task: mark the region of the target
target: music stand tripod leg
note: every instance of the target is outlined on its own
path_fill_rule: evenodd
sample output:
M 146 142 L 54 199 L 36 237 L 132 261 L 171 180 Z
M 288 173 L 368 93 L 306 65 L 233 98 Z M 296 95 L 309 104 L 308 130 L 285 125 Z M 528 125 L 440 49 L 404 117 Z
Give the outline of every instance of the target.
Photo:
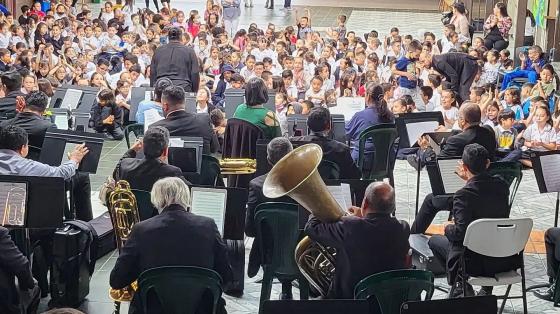
M 420 183 L 421 167 L 420 163 L 419 163 L 417 171 L 416 190 L 415 210 L 415 217 L 416 217 L 418 213 L 419 201 L 419 195 Z
M 557 227 L 558 225 L 558 220 L 560 205 L 560 192 L 557 192 L 556 202 L 555 213 L 554 227 Z

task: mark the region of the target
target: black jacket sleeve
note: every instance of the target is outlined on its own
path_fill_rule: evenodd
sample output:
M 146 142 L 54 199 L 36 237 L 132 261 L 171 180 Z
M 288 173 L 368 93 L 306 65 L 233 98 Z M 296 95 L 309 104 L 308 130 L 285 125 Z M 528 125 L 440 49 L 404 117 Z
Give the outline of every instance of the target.
M 7 229 L 3 227 L 0 227 L 0 268 L 8 273 L 13 274 L 18 278 L 20 288 L 29 289 L 34 288 L 34 281 L 31 272 L 29 260 L 22 254 L 11 239 Z
M 245 222 L 245 234 L 250 237 L 256 237 L 256 230 L 254 220 L 256 206 L 259 205 L 259 188 L 250 182 L 249 184 L 249 188 L 247 206 Z
M 473 213 L 472 208 L 473 204 L 469 204 L 469 195 L 465 190 L 461 189 L 455 193 L 453 201 L 453 208 L 454 224 L 447 225 L 445 229 L 445 234 L 449 241 L 462 244 L 468 225 L 472 222 L 473 218 Z
M 122 161 L 127 158 L 135 158 L 136 156 L 136 151 L 132 150 L 134 149 L 130 149 L 125 152 L 125 153 L 120 159 L 115 168 L 113 172 L 113 177 L 116 181 L 120 180 L 121 176 L 120 170 Z
M 139 258 L 138 245 L 139 241 L 136 235 L 138 231 L 138 225 L 134 225 L 129 238 L 122 248 L 115 265 L 110 275 L 110 286 L 115 289 L 121 289 L 130 285 L 133 281 L 137 279 L 140 274 Z
M 305 233 L 312 239 L 324 245 L 329 246 L 336 247 L 334 248 L 341 247 L 344 243 L 345 238 L 344 225 L 344 218 L 336 222 L 330 223 L 324 223 L 320 221 L 311 214 L 310 217 L 305 227 Z
M 193 92 L 197 92 L 199 88 L 200 78 L 199 74 L 200 72 L 199 64 L 198 62 L 198 58 L 194 50 L 195 49 L 189 49 L 189 56 L 188 61 L 189 59 L 190 64 L 188 65 L 190 69 L 190 77 L 192 86 L 192 90 Z
M 227 290 L 227 286 L 233 281 L 233 275 L 232 271 L 227 254 L 226 247 L 223 239 L 219 232 L 214 222 L 213 227 L 215 235 L 214 260 L 214 270 L 222 277 L 224 290 Z

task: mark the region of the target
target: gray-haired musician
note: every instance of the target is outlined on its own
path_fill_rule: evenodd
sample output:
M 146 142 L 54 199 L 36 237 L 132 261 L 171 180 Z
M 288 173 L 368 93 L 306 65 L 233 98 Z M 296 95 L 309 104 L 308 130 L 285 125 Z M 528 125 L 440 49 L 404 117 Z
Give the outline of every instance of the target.
M 144 271 L 155 267 L 166 266 L 197 266 L 215 270 L 222 277 L 224 286 L 232 281 L 232 273 L 226 251 L 225 245 L 214 221 L 209 218 L 193 214 L 189 211 L 190 195 L 189 189 L 183 180 L 175 177 L 169 177 L 158 180 L 154 185 L 151 192 L 151 201 L 161 214 L 138 223 L 133 226 L 130 236 L 123 247 L 110 276 L 110 286 L 116 289 L 121 289 L 131 284 Z M 131 304 L 132 313 L 143 313 L 135 297 Z M 219 303 L 220 313 L 225 313 L 225 302 L 222 298 Z
M 407 259 L 409 248 L 408 238 L 410 233 L 408 224 L 391 216 L 395 209 L 395 195 L 394 190 L 389 184 L 381 182 L 374 182 L 367 187 L 361 208 L 355 207 L 350 209 L 353 215 L 342 217 L 339 221 L 332 223 L 323 223 L 312 215 L 305 227 L 305 231 L 311 239 L 324 245 L 336 248 L 337 252 L 335 264 L 336 268 L 333 283 L 329 292 L 329 297 L 333 298 L 352 299 L 355 285 L 361 280 L 370 275 L 385 271 L 407 268 Z

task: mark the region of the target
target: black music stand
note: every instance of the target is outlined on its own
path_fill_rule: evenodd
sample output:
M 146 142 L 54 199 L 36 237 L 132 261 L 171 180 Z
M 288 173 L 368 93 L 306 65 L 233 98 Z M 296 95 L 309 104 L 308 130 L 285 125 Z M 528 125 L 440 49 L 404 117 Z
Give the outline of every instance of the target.
M 203 145 L 203 139 L 200 137 L 179 137 L 178 139 L 183 142 L 183 147 L 169 147 L 169 154 L 168 158 L 170 164 L 180 168 L 183 173 L 201 173 L 201 169 Z M 172 140 L 174 137 L 169 138 Z
M 555 212 L 554 227 L 558 227 L 558 220 L 560 205 L 560 176 L 558 176 L 558 165 L 560 165 L 560 151 L 548 151 L 544 152 L 531 152 L 531 161 L 540 193 L 556 193 L 556 201 Z
M 495 314 L 497 311 L 497 297 L 493 295 L 488 296 L 480 296 L 437 300 L 413 301 L 405 302 L 401 307 L 400 314 L 422 314 L 443 313 L 466 314 L 476 313 L 479 314 Z
M 264 105 L 263 103 L 263 107 L 273 112 L 276 112 L 275 101 L 276 91 L 268 89 L 268 100 Z
M 39 160 L 41 162 L 53 166 L 59 166 L 66 156 L 63 156 L 68 144 L 80 144 L 85 143 L 89 151 L 85 156 L 79 166 L 78 171 L 91 173 L 95 174 L 96 173 L 100 158 L 104 141 L 104 135 L 102 134 L 82 132 L 67 130 L 50 129 L 46 132 Z
M 189 113 L 195 114 L 197 113 L 196 94 L 197 93 L 186 92 L 185 95 L 185 111 Z
M 399 149 L 405 148 L 418 147 L 417 142 L 419 136 L 425 133 L 434 131 L 433 125 L 436 124 L 429 122 L 437 122 L 437 125 L 444 125 L 444 120 L 441 112 L 419 112 L 417 113 L 408 113 L 397 115 L 395 118 L 395 122 L 399 138 Z M 415 216 L 418 214 L 421 167 L 420 161 L 417 171 L 416 190 L 415 212 Z
M 224 105 L 225 115 L 227 119 L 232 118 L 239 104 L 245 103 L 245 89 L 235 89 L 231 88 L 225 90 L 224 95 Z
M 295 114 L 287 116 L 288 131 L 288 135 L 289 137 L 298 136 L 304 136 L 308 135 L 310 130 L 308 129 L 307 122 L 307 115 Z
M 263 306 L 263 314 L 284 314 L 288 313 L 295 314 L 307 314 L 311 313 L 332 314 L 376 314 L 381 313 L 379 307 L 375 308 L 371 306 L 368 300 L 346 300 L 340 299 L 338 300 L 265 300 Z
M 64 186 L 64 179 L 57 177 L 40 177 L 28 176 L 0 175 L 0 203 L 2 207 L 0 210 L 0 225 L 23 231 L 17 235 L 22 237 L 18 242 L 20 243 L 20 248 L 28 258 L 31 252 L 30 247 L 29 229 L 53 229 L 62 226 L 63 222 L 63 213 L 66 196 Z
M 331 117 L 331 138 L 340 142 L 344 143 L 348 145 L 349 143 L 348 139 L 346 135 L 345 124 L 344 115 L 340 114 L 332 114 Z

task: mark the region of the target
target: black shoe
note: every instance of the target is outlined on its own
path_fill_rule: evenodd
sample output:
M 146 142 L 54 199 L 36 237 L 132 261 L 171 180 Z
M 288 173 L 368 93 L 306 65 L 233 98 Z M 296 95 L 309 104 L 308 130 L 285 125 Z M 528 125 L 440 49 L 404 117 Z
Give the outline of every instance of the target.
M 272 6 L 268 7 L 265 8 L 271 10 L 272 10 L 275 8 Z
M 533 292 L 534 296 L 540 299 L 553 302 L 554 291 L 555 289 L 555 284 L 553 284 L 548 288 L 536 290 Z
M 279 296 L 279 300 L 292 300 L 293 298 L 293 297 L 292 293 L 288 293 L 282 292 Z
M 493 287 L 491 286 L 482 286 L 480 290 L 479 292 L 478 290 L 477 296 L 487 296 L 492 295 Z
M 414 154 L 410 155 L 407 155 L 406 160 L 407 158 L 408 163 L 417 171 L 419 171 L 419 167 L 420 167 L 418 159 L 416 155 Z
M 467 290 L 464 294 L 463 288 L 463 284 L 459 281 L 453 286 L 451 288 L 448 295 L 448 299 L 458 298 L 463 297 L 474 296 L 474 291 L 473 286 L 467 283 L 466 286 Z

